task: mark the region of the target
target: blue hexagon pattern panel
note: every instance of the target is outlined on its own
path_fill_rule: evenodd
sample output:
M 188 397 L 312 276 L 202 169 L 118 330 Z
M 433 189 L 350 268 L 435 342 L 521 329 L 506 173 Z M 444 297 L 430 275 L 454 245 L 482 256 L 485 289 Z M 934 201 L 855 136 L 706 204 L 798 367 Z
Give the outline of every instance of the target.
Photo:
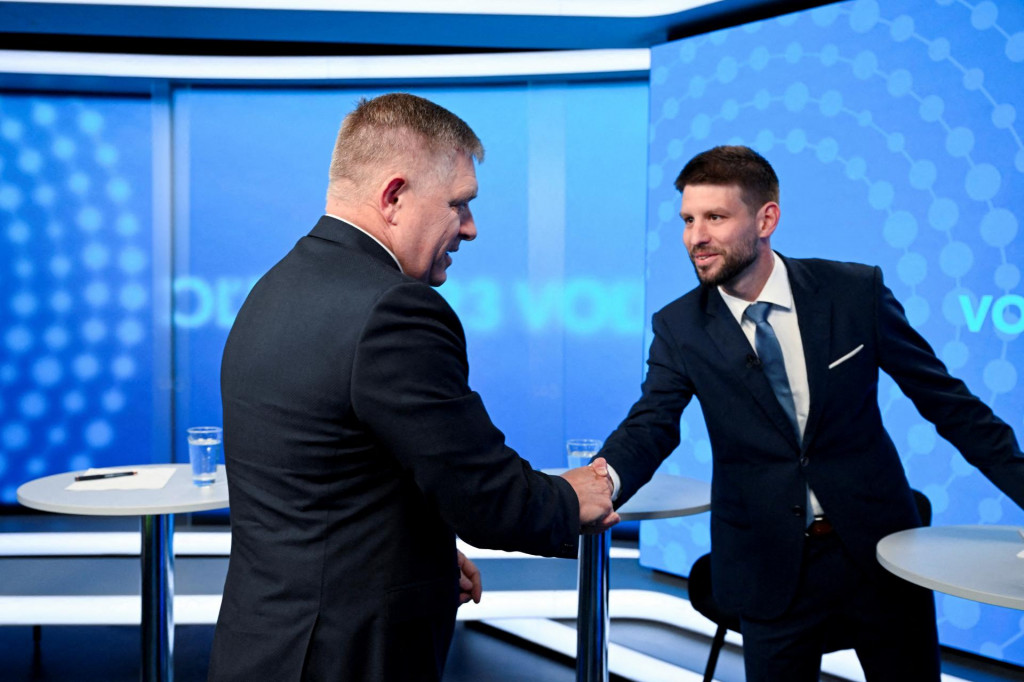
M 718 144 L 747 144 L 766 156 L 780 175 L 782 220 L 772 245 L 786 255 L 822 257 L 879 264 L 911 321 L 930 342 L 946 365 L 1020 434 L 1024 433 L 1024 345 L 1024 297 L 1020 286 L 1024 247 L 1019 218 L 1024 214 L 1024 5 L 1016 0 L 962 2 L 951 0 L 859 0 L 822 7 L 657 46 L 652 52 L 647 251 L 647 316 L 697 283 L 680 241 L 679 196 L 672 183 L 689 157 Z M 946 443 L 886 376 L 880 388 L 880 404 L 913 486 L 925 492 L 934 504 L 935 524 L 1024 524 L 1024 514 Z M 1024 664 L 1024 620 L 1020 613 L 936 594 L 941 638 L 944 644 Z M 642 524 L 642 560 L 646 565 L 683 575 L 710 546 L 707 515 Z M 711 479 L 711 450 L 698 405 L 684 412 L 681 445 L 662 470 Z

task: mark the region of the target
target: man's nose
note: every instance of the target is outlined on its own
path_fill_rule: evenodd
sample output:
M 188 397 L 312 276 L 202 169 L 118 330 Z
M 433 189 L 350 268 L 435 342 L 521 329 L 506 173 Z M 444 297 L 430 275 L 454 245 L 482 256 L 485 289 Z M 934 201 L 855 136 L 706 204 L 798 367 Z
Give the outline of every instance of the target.
M 460 235 L 463 240 L 467 241 L 471 241 L 475 239 L 477 235 L 477 230 L 474 218 L 471 212 L 467 209 L 466 215 L 461 224 L 460 229 Z
M 708 233 L 702 222 L 698 220 L 695 220 L 688 224 L 684 230 L 683 237 L 684 244 L 691 245 L 705 243 L 708 238 Z

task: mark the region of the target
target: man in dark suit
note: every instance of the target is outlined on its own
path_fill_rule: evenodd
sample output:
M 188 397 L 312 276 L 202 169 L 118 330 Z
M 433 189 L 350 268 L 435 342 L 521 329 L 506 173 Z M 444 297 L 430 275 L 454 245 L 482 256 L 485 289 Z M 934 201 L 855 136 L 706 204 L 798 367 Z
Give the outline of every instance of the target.
M 747 681 L 799 682 L 818 679 L 824 636 L 836 633 L 853 644 L 869 681 L 939 680 L 939 659 L 932 594 L 887 574 L 875 559 L 875 545 L 886 534 L 921 525 L 915 503 L 895 448 L 883 426 L 876 395 L 879 369 L 892 377 L 925 418 L 1018 505 L 1024 504 L 1024 459 L 1012 430 L 946 371 L 927 343 L 910 325 L 876 267 L 812 259 L 788 259 L 773 252 L 769 241 L 779 221 L 778 180 L 768 161 L 747 147 L 716 147 L 690 160 L 675 182 L 682 195 L 683 240 L 701 285 L 653 315 L 653 337 L 642 396 L 600 451 L 617 483 L 617 505 L 629 498 L 678 445 L 680 413 L 695 395 L 700 402 L 711 440 L 713 457 L 711 524 L 713 594 L 722 606 L 741 614 Z
M 225 346 L 221 376 L 226 460 L 231 502 L 232 549 L 208 676 L 211 681 L 437 681 L 441 677 L 459 603 L 480 599 L 481 585 L 478 569 L 456 549 L 455 533 L 476 546 L 575 558 L 582 524 L 601 530 L 618 521 L 610 500 L 612 486 L 602 462 L 553 478 L 536 471 L 505 444 L 503 435 L 491 422 L 479 396 L 469 388 L 464 332 L 455 313 L 432 287 L 444 283 L 452 252 L 477 235 L 469 203 L 478 194 L 473 160 L 484 157 L 480 140 L 460 118 L 425 99 L 394 93 L 363 102 L 342 122 L 331 164 L 326 216 L 255 286 L 240 311 Z

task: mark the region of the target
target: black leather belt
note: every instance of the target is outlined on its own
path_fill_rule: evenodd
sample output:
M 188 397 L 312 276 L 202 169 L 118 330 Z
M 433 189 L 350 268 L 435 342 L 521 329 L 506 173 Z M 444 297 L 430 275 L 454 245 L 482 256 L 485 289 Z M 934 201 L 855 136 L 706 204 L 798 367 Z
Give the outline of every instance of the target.
M 805 535 L 810 538 L 822 537 L 831 534 L 834 530 L 833 526 L 825 516 L 816 516 L 811 524 L 805 529 Z

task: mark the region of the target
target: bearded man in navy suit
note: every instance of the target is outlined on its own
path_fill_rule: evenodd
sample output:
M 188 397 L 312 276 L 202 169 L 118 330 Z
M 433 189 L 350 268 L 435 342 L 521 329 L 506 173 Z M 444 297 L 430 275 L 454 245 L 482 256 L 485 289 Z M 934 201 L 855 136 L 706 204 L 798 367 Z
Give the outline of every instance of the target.
M 747 682 L 807 682 L 818 679 L 825 635 L 838 636 L 854 645 L 869 682 L 937 681 L 940 677 L 933 594 L 889 575 L 875 560 L 875 543 L 890 533 L 921 525 L 921 521 L 898 454 L 883 426 L 877 399 L 878 371 L 887 372 L 935 428 L 1018 505 L 1024 505 L 1024 459 L 1013 431 L 945 369 L 925 340 L 912 328 L 877 267 L 813 259 L 789 259 L 774 252 L 769 242 L 780 220 L 778 179 L 769 162 L 748 147 L 730 146 L 711 149 L 690 160 L 675 182 L 682 195 L 683 240 L 701 285 L 654 315 L 652 343 L 642 395 L 601 451 L 616 482 L 617 505 L 628 499 L 678 445 L 680 412 L 696 395 L 708 426 L 713 456 L 711 519 L 712 590 L 719 604 L 740 614 Z
M 441 678 L 459 604 L 481 598 L 480 571 L 456 549 L 455 533 L 474 546 L 576 558 L 581 525 L 601 531 L 617 521 L 610 498 L 612 485 L 601 461 L 554 478 L 535 470 L 504 443 L 504 435 L 491 423 L 479 395 L 469 388 L 465 338 L 457 315 L 433 288 L 444 283 L 452 252 L 478 235 L 469 204 L 478 193 L 473 159 L 483 160 L 481 141 L 460 118 L 432 102 L 406 94 L 392 94 L 361 102 L 343 121 L 332 156 L 326 215 L 254 287 L 238 315 L 225 346 L 221 375 L 225 452 L 231 507 L 232 546 L 222 605 L 215 633 L 209 676 L 210 681 L 435 682 Z

